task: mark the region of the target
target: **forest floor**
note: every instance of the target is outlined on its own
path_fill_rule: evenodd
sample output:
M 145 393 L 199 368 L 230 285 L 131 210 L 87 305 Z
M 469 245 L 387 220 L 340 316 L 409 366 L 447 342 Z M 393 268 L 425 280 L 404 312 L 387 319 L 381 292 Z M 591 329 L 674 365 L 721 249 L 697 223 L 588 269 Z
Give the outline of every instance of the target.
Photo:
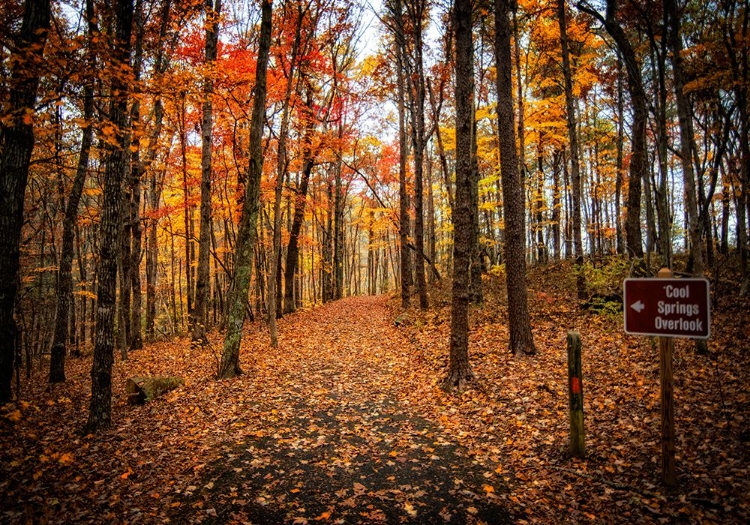
M 81 435 L 89 403 L 91 358 L 69 359 L 65 384 L 47 385 L 44 369 L 23 382 L 19 401 L 0 409 L 0 522 L 5 523 L 488 523 L 750 523 L 750 302 L 736 298 L 736 283 L 725 281 L 716 288 L 708 355 L 698 355 L 691 340 L 675 341 L 675 390 L 677 487 L 666 490 L 660 482 L 659 352 L 653 338 L 624 335 L 620 313 L 581 311 L 574 295 L 571 267 L 551 266 L 531 273 L 530 297 L 537 356 L 517 358 L 509 354 L 504 280 L 487 276 L 485 306 L 472 309 L 470 359 L 477 380 L 461 394 L 447 394 L 439 388 L 446 369 L 450 320 L 448 283 L 431 291 L 431 310 L 408 309 L 403 325 L 395 326 L 400 301 L 385 296 L 349 298 L 287 316 L 279 322 L 279 348 L 270 349 L 266 331 L 258 324 L 248 325 L 240 357 L 245 374 L 232 380 L 214 381 L 221 340 L 217 334 L 209 347 L 195 348 L 185 339 L 154 343 L 115 363 L 113 374 L 113 429 L 94 435 Z M 577 330 L 582 336 L 587 458 L 569 458 L 566 331 Z M 187 384 L 143 406 L 128 406 L 124 385 L 129 376 L 179 375 Z

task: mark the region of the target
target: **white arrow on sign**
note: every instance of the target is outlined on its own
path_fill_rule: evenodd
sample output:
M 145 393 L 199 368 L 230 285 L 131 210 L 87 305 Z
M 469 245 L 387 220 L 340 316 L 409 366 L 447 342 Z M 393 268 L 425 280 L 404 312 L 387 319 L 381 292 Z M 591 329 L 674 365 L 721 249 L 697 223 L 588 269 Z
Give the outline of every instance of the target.
M 640 300 L 629 306 L 637 312 L 640 313 L 645 309 L 645 304 L 640 301 Z

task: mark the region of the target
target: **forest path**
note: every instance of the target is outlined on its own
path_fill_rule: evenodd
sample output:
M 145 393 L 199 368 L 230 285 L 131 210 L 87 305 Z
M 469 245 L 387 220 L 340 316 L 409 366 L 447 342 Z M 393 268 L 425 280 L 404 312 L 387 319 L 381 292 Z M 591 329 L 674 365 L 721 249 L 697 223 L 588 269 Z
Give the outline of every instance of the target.
M 488 485 L 488 473 L 434 423 L 417 415 L 401 392 L 415 388 L 414 361 L 420 358 L 413 345 L 393 325 L 393 314 L 387 307 L 385 296 L 349 298 L 286 317 L 280 323 L 280 348 L 245 352 L 242 357 L 247 374 L 260 389 L 249 403 L 253 407 L 231 424 L 236 427 L 251 427 L 256 430 L 247 433 L 206 470 L 174 517 L 179 521 L 275 523 L 305 523 L 314 521 L 336 523 L 506 523 L 511 520 L 495 495 L 503 487 Z

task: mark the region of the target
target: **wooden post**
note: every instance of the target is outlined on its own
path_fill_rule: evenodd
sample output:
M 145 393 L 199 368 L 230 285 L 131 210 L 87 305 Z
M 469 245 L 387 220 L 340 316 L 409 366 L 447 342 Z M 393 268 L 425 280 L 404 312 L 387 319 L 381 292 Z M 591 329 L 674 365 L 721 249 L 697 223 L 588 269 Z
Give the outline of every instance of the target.
M 570 452 L 572 456 L 581 458 L 585 456 L 585 443 L 582 376 L 581 353 L 582 346 L 581 342 L 580 333 L 571 330 L 567 335 L 568 365 L 568 373 L 569 379 L 568 383 L 569 401 L 570 429 Z
M 676 485 L 675 468 L 675 441 L 674 418 L 674 396 L 673 357 L 674 341 L 672 337 L 659 336 L 660 362 L 661 413 L 662 445 L 662 478 L 665 485 L 670 487 Z M 658 273 L 658 278 L 673 278 L 673 273 L 667 268 L 662 268 Z

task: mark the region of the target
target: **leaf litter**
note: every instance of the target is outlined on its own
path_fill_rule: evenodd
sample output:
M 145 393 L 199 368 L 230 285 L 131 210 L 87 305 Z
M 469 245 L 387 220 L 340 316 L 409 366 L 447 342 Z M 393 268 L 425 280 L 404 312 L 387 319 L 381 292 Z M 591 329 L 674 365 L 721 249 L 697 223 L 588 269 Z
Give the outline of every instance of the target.
M 192 347 L 187 339 L 154 343 L 113 368 L 113 428 L 98 435 L 81 436 L 88 406 L 90 358 L 69 360 L 65 384 L 47 385 L 45 370 L 23 384 L 21 400 L 0 410 L 0 522 L 252 523 L 633 523 L 743 523 L 750 522 L 748 352 L 747 302 L 719 295 L 709 355 L 698 355 L 690 341 L 675 341 L 677 488 L 665 489 L 660 482 L 660 417 L 658 348 L 652 338 L 626 336 L 618 319 L 578 311 L 569 289 L 545 283 L 531 283 L 530 300 L 538 355 L 518 359 L 507 354 L 507 312 L 499 279 L 486 281 L 486 305 L 473 309 L 469 355 L 477 380 L 461 394 L 447 394 L 439 388 L 445 372 L 450 320 L 447 291 L 433 290 L 434 308 L 423 312 L 413 308 L 398 328 L 392 322 L 401 312 L 394 297 L 349 298 L 285 317 L 279 323 L 279 348 L 268 348 L 266 331 L 258 324 L 247 325 L 241 356 L 245 374 L 233 380 L 214 381 L 218 334 L 208 347 Z M 587 458 L 568 458 L 566 332 L 574 328 L 582 334 Z M 147 375 L 181 375 L 187 384 L 144 406 L 127 406 L 126 378 Z

